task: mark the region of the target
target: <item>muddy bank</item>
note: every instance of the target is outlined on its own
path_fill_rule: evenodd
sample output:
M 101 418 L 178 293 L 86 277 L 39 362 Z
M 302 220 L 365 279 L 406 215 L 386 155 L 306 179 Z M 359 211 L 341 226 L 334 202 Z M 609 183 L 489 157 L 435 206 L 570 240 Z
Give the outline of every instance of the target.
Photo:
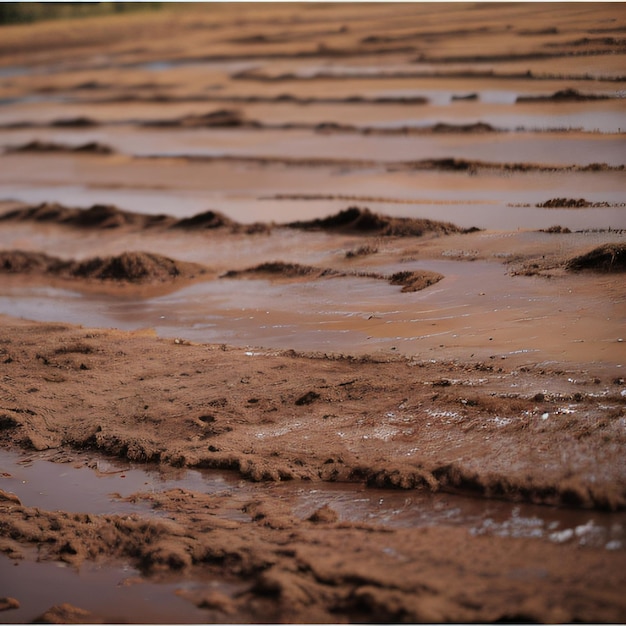
M 153 505 L 168 513 L 170 520 L 152 521 L 129 517 L 55 513 L 18 505 L 0 504 L 3 517 L 3 548 L 19 551 L 24 544 L 41 544 L 41 558 L 56 558 L 75 566 L 86 559 L 99 561 L 117 557 L 128 561 L 153 580 L 189 579 L 193 575 L 213 576 L 227 583 L 245 582 L 235 594 L 200 587 L 180 588 L 181 597 L 206 610 L 207 622 L 255 622 L 259 615 L 276 622 L 382 621 L 386 622 L 549 621 L 618 621 L 625 608 L 620 588 L 625 584 L 620 553 L 586 551 L 585 564 L 596 573 L 593 583 L 581 582 L 580 554 L 564 546 L 498 538 L 471 537 L 455 528 L 389 529 L 337 521 L 332 509 L 323 509 L 300 522 L 280 506 L 254 500 L 242 506 L 250 522 L 223 521 L 212 513 L 221 505 L 229 506 L 219 497 L 178 490 L 150 496 Z M 78 607 L 58 607 L 53 613 L 72 619 L 99 618 Z M 489 589 L 474 582 L 477 574 L 489 581 Z M 458 567 L 459 560 L 471 568 Z
M 461 490 L 488 496 L 614 509 L 626 505 L 626 487 L 620 453 L 623 437 L 620 429 L 625 402 L 618 379 L 584 378 L 573 392 L 570 374 L 542 368 L 510 371 L 492 364 L 431 363 L 414 360 L 364 357 L 349 358 L 281 353 L 259 353 L 109 331 L 88 331 L 59 325 L 4 325 L 1 368 L 11 377 L 1 386 L 5 398 L 0 437 L 5 443 L 42 449 L 64 445 L 102 451 L 130 459 L 188 466 L 234 469 L 251 480 L 354 480 L 388 487 Z M 556 460 L 551 451 L 567 445 L 568 459 Z M 511 395 L 505 382 L 516 381 L 517 392 Z M 295 368 L 297 379 L 285 375 Z M 207 380 L 208 372 L 221 372 Z M 73 408 L 65 411 L 69 397 Z

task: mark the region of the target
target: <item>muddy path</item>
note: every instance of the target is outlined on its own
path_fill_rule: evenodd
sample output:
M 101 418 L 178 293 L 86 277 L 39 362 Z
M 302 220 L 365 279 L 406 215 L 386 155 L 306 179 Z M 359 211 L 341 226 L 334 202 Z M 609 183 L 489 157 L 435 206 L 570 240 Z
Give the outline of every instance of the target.
M 175 623 L 280 622 L 624 622 L 626 484 L 624 449 L 626 338 L 624 136 L 624 14 L 616 4 L 402 4 L 173 5 L 139 13 L 0 27 L 0 580 L 0 621 Z

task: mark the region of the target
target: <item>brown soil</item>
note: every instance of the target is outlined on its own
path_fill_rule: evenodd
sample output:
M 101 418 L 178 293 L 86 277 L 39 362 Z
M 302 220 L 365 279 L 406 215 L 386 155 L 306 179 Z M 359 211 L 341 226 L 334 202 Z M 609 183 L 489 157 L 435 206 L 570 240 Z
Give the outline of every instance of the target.
M 624 246 L 622 120 L 626 18 L 615 4 L 461 4 L 309 3 L 165 4 L 159 10 L 1 27 L 0 292 L 0 448 L 60 462 L 98 467 L 106 457 L 176 476 L 193 469 L 234 481 L 235 489 L 209 493 L 203 488 L 147 489 L 111 499 L 141 513 L 94 515 L 78 490 L 78 514 L 5 488 L 18 464 L 0 470 L 0 557 L 44 570 L 38 559 L 78 568 L 88 564 L 139 569 L 132 582 L 174 583 L 178 597 L 159 598 L 200 607 L 204 623 L 491 623 L 623 623 L 626 617 L 626 503 L 624 349 Z M 601 516 L 618 539 L 586 544 L 579 526 L 539 538 L 530 531 L 482 534 L 470 525 L 395 524 L 390 518 L 352 522 L 332 503 L 301 513 L 299 493 L 332 489 L 404 498 L 456 506 L 464 495 L 498 528 L 497 506 L 537 506 L 549 516 Z M 105 623 L 87 596 L 74 607 L 53 585 L 50 607 L 36 607 L 25 621 Z M 38 590 L 31 582 L 23 593 L 6 590 L 0 603 L 4 621 L 28 611 Z M 258 281 L 217 281 L 224 275 Z
M 62 446 L 104 452 L 125 458 L 180 466 L 234 469 L 249 480 L 347 480 L 400 489 L 447 490 L 532 501 L 618 509 L 626 506 L 626 484 L 620 474 L 624 406 L 619 381 L 589 379 L 572 397 L 566 373 L 548 369 L 519 371 L 489 364 L 432 363 L 407 359 L 344 358 L 277 352 L 251 357 L 243 350 L 206 346 L 119 332 L 7 321 L 3 327 L 2 444 L 41 449 Z M 243 507 L 252 522 L 235 522 L 215 514 L 230 507 L 228 497 L 175 490 L 163 494 L 140 494 L 172 519 L 165 521 L 52 512 L 3 501 L 2 549 L 18 555 L 22 544 L 40 545 L 40 558 L 56 558 L 78 566 L 83 560 L 128 559 L 148 575 L 163 576 L 212 572 L 223 578 L 249 580 L 248 590 L 236 597 L 193 595 L 193 601 L 213 608 L 216 620 L 248 621 L 260 612 L 276 621 L 332 621 L 337 612 L 354 620 L 403 621 L 591 620 L 612 621 L 624 613 L 622 553 L 585 551 L 585 568 L 593 567 L 599 595 L 579 573 L 581 551 L 519 539 L 468 537 L 464 530 L 449 528 L 388 530 L 339 522 L 328 509 L 299 522 L 282 503 L 262 498 Z M 621 406 L 611 417 L 543 420 L 541 415 L 567 402 L 576 402 L 581 416 L 594 408 L 598 387 L 610 391 L 601 400 Z M 420 431 L 423 445 L 409 456 L 415 435 L 380 438 L 375 435 L 385 414 L 386 429 Z M 502 577 L 503 568 L 524 571 L 541 561 L 542 576 Z M 463 416 L 456 420 L 428 421 L 427 411 Z M 553 464 L 553 450 L 568 448 L 567 464 Z M 508 426 L 497 425 L 496 415 L 512 416 Z M 478 375 L 483 381 L 479 392 L 469 382 Z M 512 380 L 520 391 L 514 398 L 507 391 Z M 316 445 L 300 443 L 313 435 Z M 473 567 L 459 569 L 459 558 Z

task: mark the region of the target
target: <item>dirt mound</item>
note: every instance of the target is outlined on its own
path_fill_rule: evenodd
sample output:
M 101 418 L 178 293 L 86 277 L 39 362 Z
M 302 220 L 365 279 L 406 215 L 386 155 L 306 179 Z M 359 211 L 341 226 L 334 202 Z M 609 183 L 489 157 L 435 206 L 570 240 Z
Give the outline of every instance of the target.
M 152 283 L 169 281 L 179 277 L 191 278 L 206 273 L 207 269 L 202 265 L 177 261 L 157 254 L 142 252 L 126 252 L 118 256 L 97 257 L 81 261 L 66 260 L 40 253 L 16 250 L 0 251 L 0 272 L 16 274 L 43 274 L 56 276 L 60 278 L 74 278 L 135 283 Z
M 115 151 L 110 147 L 104 144 L 97 142 L 90 142 L 77 146 L 71 146 L 64 144 L 53 142 L 47 142 L 38 140 L 34 140 L 14 147 L 7 148 L 9 152 L 71 152 L 97 154 L 111 154 Z
M 306 230 L 319 230 L 336 231 L 361 234 L 375 234 L 379 236 L 421 236 L 427 232 L 445 234 L 462 232 L 460 228 L 451 223 L 434 221 L 425 219 L 390 217 L 374 213 L 366 208 L 351 207 L 326 218 L 293 222 L 284 225 L 290 228 L 296 228 Z
M 146 228 L 156 226 L 167 226 L 176 222 L 175 218 L 163 215 L 148 215 L 121 210 L 113 205 L 105 205 L 97 204 L 87 209 L 72 208 L 56 203 L 44 203 L 35 206 L 16 209 L 0 215 L 0 221 L 4 220 L 48 222 L 85 228 L 104 229 L 110 229 L 131 226 Z
M 268 277 L 279 279 L 291 279 L 308 278 L 313 280 L 324 277 L 346 277 L 369 278 L 388 281 L 390 285 L 401 286 L 403 293 L 419 291 L 441 280 L 444 276 L 438 273 L 429 271 L 403 271 L 390 275 L 386 275 L 375 272 L 346 272 L 329 268 L 322 268 L 294 263 L 277 261 L 260 264 L 254 267 L 241 270 L 231 270 L 224 274 L 221 278 Z
M 318 268 L 311 266 L 303 265 L 295 263 L 288 263 L 280 261 L 266 262 L 254 267 L 241 270 L 230 270 L 221 277 L 226 278 L 235 278 L 260 275 L 271 276 L 275 278 L 285 278 L 289 279 L 305 277 L 315 278 L 323 276 L 338 275 L 345 275 L 335 270 Z
M 57 203 L 42 203 L 35 206 L 16 209 L 0 215 L 0 220 L 13 221 L 59 222 L 60 223 L 65 222 L 73 213 L 77 209 L 71 209 Z
M 198 272 L 202 273 L 206 270 L 199 265 L 179 262 L 169 258 L 156 254 L 144 252 L 127 252 L 120 255 L 102 258 L 98 257 L 74 264 L 68 272 L 74 277 L 104 280 L 110 280 L 128 282 L 161 282 L 168 281 L 177 277 L 190 276 Z
M 404 271 L 393 274 L 389 278 L 390 285 L 402 285 L 402 293 L 420 291 L 440 281 L 444 276 L 436 272 L 428 271 Z
M 574 89 L 563 89 L 565 90 L 560 90 L 551 95 L 527 96 L 518 96 L 515 102 L 578 102 L 600 100 L 604 100 L 609 99 L 610 96 L 593 94 L 583 94 Z
M 228 109 L 220 109 L 206 114 L 198 115 L 188 115 L 173 119 L 167 120 L 157 120 L 144 122 L 144 126 L 171 127 L 198 128 L 217 128 L 240 127 L 244 125 L 249 125 L 254 123 L 246 121 L 240 111 Z
M 478 133 L 495 132 L 496 130 L 492 125 L 484 122 L 479 122 L 467 124 L 452 124 L 440 122 L 431 127 L 432 132 L 439 133 L 456 133 L 460 132 L 465 133 Z
M 539 208 L 588 208 L 592 206 L 592 203 L 582 198 L 577 199 L 561 198 L 554 198 L 545 202 L 535 205 Z
M 239 225 L 238 224 L 221 213 L 211 210 L 195 215 L 189 218 L 183 218 L 179 220 L 172 225 L 173 228 L 194 229 L 213 229 L 226 227 L 235 228 Z
M 29 252 L 18 250 L 4 250 L 0 252 L 0 272 L 13 273 L 29 273 L 46 271 L 56 259 L 43 253 Z
M 97 126 L 98 122 L 90 118 L 83 116 L 72 118 L 66 118 L 55 120 L 51 122 L 51 126 L 56 127 L 85 128 Z
M 566 268 L 573 271 L 590 270 L 601 272 L 622 272 L 626 271 L 626 244 L 606 244 L 598 247 L 585 254 L 574 257 L 567 262 Z

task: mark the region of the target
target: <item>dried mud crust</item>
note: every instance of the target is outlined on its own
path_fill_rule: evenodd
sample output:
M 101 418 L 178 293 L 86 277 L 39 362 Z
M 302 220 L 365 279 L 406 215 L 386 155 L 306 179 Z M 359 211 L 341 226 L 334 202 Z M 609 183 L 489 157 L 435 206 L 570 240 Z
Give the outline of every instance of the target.
M 301 355 L 291 352 L 257 353 L 103 330 L 93 331 L 58 325 L 3 325 L 0 346 L 0 393 L 5 399 L 0 407 L 0 442 L 40 450 L 62 446 L 96 450 L 131 460 L 183 466 L 232 469 L 251 480 L 349 480 L 390 488 L 463 491 L 483 496 L 584 507 L 619 509 L 626 507 L 626 473 L 623 460 L 625 400 L 619 380 L 535 367 L 509 371 L 491 364 L 434 363 L 403 359 Z M 555 456 L 553 451 L 565 449 L 567 456 Z M 572 390 L 572 375 L 581 381 Z

